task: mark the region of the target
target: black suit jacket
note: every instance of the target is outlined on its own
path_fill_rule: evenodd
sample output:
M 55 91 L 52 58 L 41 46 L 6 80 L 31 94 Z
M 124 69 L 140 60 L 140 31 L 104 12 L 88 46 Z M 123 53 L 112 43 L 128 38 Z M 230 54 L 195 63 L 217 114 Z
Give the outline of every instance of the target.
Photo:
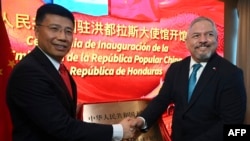
M 71 98 L 67 89 L 67 88 L 55 67 L 39 48 L 37 47 L 18 63 L 13 70 L 8 83 L 7 92 L 7 102 L 13 123 L 13 141 L 99 141 L 111 141 L 112 139 L 113 130 L 112 125 L 101 125 L 83 122 L 79 120 L 76 120 L 76 108 L 77 94 L 76 85 L 72 77 L 70 75 L 71 85 L 72 83 L 73 98 Z
M 173 117 L 172 132 L 172 137 L 173 141 L 223 141 L 223 124 L 242 124 L 244 119 L 246 107 L 246 94 L 243 79 L 243 74 L 242 70 L 233 65 L 223 58 L 216 54 L 214 54 L 205 67 L 197 83 L 192 98 L 188 104 L 187 100 L 189 72 L 190 57 L 188 57 L 179 62 L 173 63 L 168 70 L 165 77 L 164 83 L 159 93 L 151 102 L 141 115 L 146 121 L 149 127 L 157 120 L 166 109 L 166 108 L 172 101 L 175 105 L 175 108 Z

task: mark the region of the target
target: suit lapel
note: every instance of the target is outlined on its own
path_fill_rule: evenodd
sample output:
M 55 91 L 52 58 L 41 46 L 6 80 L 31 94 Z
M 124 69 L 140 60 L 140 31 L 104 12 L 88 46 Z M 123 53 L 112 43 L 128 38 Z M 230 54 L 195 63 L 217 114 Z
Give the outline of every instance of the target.
M 59 89 L 62 89 L 62 93 L 65 94 L 66 94 L 67 99 L 72 103 L 72 98 L 70 96 L 69 91 L 68 91 L 66 86 L 58 71 L 59 70 L 56 70 L 52 63 L 50 61 L 42 52 L 37 46 L 32 52 L 33 56 L 39 61 L 37 62 L 40 62 L 44 70 L 46 70 L 45 73 L 47 73 L 50 77 L 51 79 L 55 81 L 55 82 L 58 86 Z M 71 79 L 71 83 L 73 83 L 73 80 L 71 76 L 70 75 Z M 71 92 L 75 93 L 76 91 L 74 90 Z M 75 85 L 74 87 L 71 88 L 75 89 Z M 72 94 L 75 95 L 77 94 Z
M 195 103 L 195 102 L 202 93 L 202 92 L 207 85 L 210 80 L 211 82 L 211 80 L 215 74 L 216 72 L 216 68 L 218 67 L 219 59 L 218 55 L 216 53 L 209 61 L 205 67 L 200 77 L 200 78 L 197 83 L 195 88 L 191 99 L 188 105 L 188 107 L 189 109 L 191 105 Z
M 179 84 L 181 93 L 182 94 L 177 96 L 181 96 L 182 103 L 188 104 L 187 101 L 188 97 L 187 99 L 188 95 L 187 97 L 188 87 L 189 71 L 190 57 L 189 57 L 185 59 L 184 59 L 181 65 L 181 70 L 179 74 L 179 79 L 183 81 L 178 82 L 181 84 Z

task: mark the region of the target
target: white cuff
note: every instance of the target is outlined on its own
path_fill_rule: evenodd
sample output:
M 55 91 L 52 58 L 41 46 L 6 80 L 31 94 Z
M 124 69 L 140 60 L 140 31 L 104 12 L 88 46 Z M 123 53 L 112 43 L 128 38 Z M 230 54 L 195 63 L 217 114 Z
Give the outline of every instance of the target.
M 139 116 L 137 117 L 143 120 L 143 125 L 141 129 L 146 129 L 147 128 L 147 124 L 144 118 Z
M 113 141 L 121 141 L 123 137 L 123 128 L 121 124 L 115 124 L 111 125 L 113 126 L 113 139 L 112 137 Z

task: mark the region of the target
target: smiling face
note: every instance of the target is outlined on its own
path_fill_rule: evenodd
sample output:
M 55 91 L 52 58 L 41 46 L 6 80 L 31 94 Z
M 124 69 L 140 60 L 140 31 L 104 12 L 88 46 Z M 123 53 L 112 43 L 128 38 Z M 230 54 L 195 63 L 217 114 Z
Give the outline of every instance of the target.
M 186 45 L 191 54 L 192 58 L 197 62 L 206 62 L 215 52 L 217 48 L 218 44 L 218 37 L 215 26 L 211 21 L 204 19 L 202 20 L 200 20 L 193 23 L 189 29 L 186 40 Z
M 36 25 L 35 30 L 35 35 L 38 40 L 38 46 L 46 53 L 53 58 L 59 62 L 61 61 L 66 54 L 70 51 L 72 42 L 73 42 L 73 30 L 74 26 L 72 22 L 69 18 L 53 14 L 46 14 L 45 17 L 42 22 Z

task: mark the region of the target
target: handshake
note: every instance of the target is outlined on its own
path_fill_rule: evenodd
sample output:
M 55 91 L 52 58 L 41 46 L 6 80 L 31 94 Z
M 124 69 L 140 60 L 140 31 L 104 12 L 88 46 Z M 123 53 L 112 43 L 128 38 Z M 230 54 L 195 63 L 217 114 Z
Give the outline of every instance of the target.
M 119 123 L 122 125 L 123 129 L 123 139 L 126 141 L 132 141 L 136 140 L 136 138 L 140 135 L 140 131 L 145 125 L 144 120 L 142 118 L 138 117 L 134 118 L 135 117 L 128 117 L 124 119 Z

